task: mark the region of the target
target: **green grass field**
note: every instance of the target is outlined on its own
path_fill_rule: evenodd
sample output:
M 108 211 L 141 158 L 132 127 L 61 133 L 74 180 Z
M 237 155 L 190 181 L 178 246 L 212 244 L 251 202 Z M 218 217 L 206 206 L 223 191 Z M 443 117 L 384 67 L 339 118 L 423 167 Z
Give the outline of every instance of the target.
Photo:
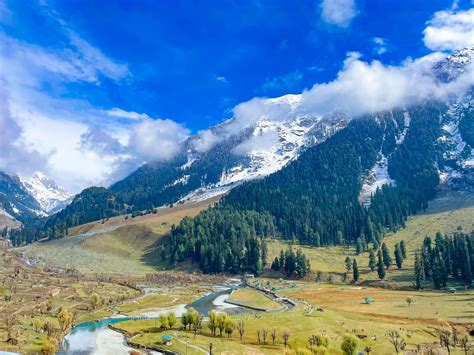
M 340 343 L 345 335 L 366 335 L 367 338 L 358 340 L 359 351 L 363 351 L 364 347 L 371 346 L 373 354 L 392 354 L 394 351 L 388 336 L 389 331 L 397 331 L 407 343 L 407 349 L 416 349 L 417 344 L 433 344 L 437 339 L 433 331 L 435 327 L 446 326 L 448 321 L 460 331 L 465 331 L 465 324 L 472 320 L 474 290 L 453 294 L 432 292 L 396 291 L 372 288 L 343 287 L 332 285 L 313 285 L 303 282 L 297 282 L 298 287 L 281 291 L 281 295 L 300 300 L 300 304 L 290 311 L 277 313 L 262 313 L 258 315 L 230 316 L 235 321 L 244 320 L 245 331 L 242 342 L 236 329 L 230 339 L 212 336 L 207 326 L 195 339 L 191 332 L 178 331 L 178 328 L 164 332 L 156 328 L 158 325 L 152 320 L 127 321 L 116 325 L 134 335 L 133 340 L 145 344 L 159 344 L 164 333 L 171 334 L 202 350 L 187 346 L 188 354 L 198 354 L 209 348 L 209 344 L 213 343 L 213 351 L 218 354 L 267 354 L 284 353 L 282 333 L 287 329 L 290 334 L 288 351 L 308 348 L 308 337 L 318 334 L 329 338 L 328 354 L 341 354 Z M 170 349 L 184 351 L 183 344 L 175 340 Z M 372 305 L 364 305 L 364 299 L 368 294 L 376 300 Z M 261 335 L 265 329 L 268 335 L 264 345 L 262 334 L 259 344 L 257 334 L 258 330 Z M 270 335 L 274 329 L 276 333 L 276 341 L 274 346 Z M 452 350 L 452 354 L 462 354 L 461 350 L 457 348 Z M 410 307 L 406 301 L 407 296 L 414 300 Z
M 70 229 L 69 236 L 61 239 L 42 243 L 33 243 L 17 250 L 32 258 L 37 258 L 49 265 L 66 269 L 75 269 L 82 273 L 90 274 L 103 273 L 101 274 L 142 275 L 167 268 L 168 264 L 163 262 L 159 253 L 159 247 L 167 242 L 167 236 L 172 224 L 177 224 L 184 216 L 194 216 L 218 199 L 212 199 L 206 201 L 160 209 L 157 213 L 133 218 L 122 216 L 112 218 L 106 221 L 99 221 L 90 223 Z M 190 266 L 185 264 L 179 267 L 185 270 Z
M 235 290 L 227 300 L 232 302 L 232 303 L 248 307 L 258 308 L 268 310 L 276 310 L 281 308 L 281 305 L 270 298 L 266 296 L 262 293 L 252 289 L 245 288 Z
M 393 267 L 388 271 L 386 277 L 386 281 L 396 281 L 402 286 L 411 285 L 415 251 L 420 247 L 425 236 L 429 235 L 433 238 L 436 232 L 447 233 L 454 233 L 460 225 L 464 232 L 474 230 L 474 193 L 448 191 L 440 193 L 438 198 L 429 203 L 429 207 L 425 212 L 409 218 L 405 228 L 392 234 L 387 235 L 384 240 L 393 255 L 395 243 L 405 240 L 408 256 L 401 271 Z M 312 271 L 318 272 L 345 274 L 345 257 L 356 258 L 361 274 L 361 280 L 377 281 L 377 272 L 371 272 L 368 267 L 369 253 L 362 253 L 356 256 L 355 247 L 345 247 L 335 246 L 314 248 L 302 246 L 303 251 L 310 260 Z M 288 243 L 280 240 L 275 240 L 268 243 L 270 262 L 279 254 L 280 250 L 287 248 Z M 301 247 L 295 244 L 295 248 Z

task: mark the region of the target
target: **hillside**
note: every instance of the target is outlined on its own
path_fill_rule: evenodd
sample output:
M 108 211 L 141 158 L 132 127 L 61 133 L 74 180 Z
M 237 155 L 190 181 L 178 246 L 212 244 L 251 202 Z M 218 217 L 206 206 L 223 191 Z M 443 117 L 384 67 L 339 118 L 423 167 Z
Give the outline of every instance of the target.
M 166 207 L 158 210 L 156 214 L 151 214 L 132 218 L 130 215 L 120 216 L 75 227 L 69 230 L 69 236 L 61 239 L 39 243 L 34 243 L 18 249 L 26 257 L 40 260 L 46 264 L 65 269 L 75 269 L 83 273 L 135 274 L 142 275 L 169 266 L 160 258 L 160 248 L 167 240 L 167 236 L 172 224 L 176 224 L 185 216 L 194 216 L 218 199 L 217 198 L 196 203 L 180 204 L 170 208 Z
M 458 192 L 445 189 L 439 192 L 439 196 L 430 202 L 426 211 L 408 218 L 405 228 L 386 236 L 383 241 L 388 245 L 389 249 L 393 254 L 394 244 L 404 240 L 407 248 L 407 257 L 401 271 L 393 267 L 387 271 L 386 281 L 396 281 L 399 286 L 412 286 L 413 275 L 414 254 L 421 246 L 426 235 L 433 237 L 438 231 L 444 234 L 451 234 L 457 231 L 460 226 L 465 233 L 474 230 L 474 192 Z M 331 272 L 340 276 L 345 273 L 345 257 L 355 258 L 358 263 L 362 282 L 366 281 L 379 282 L 376 271 L 371 273 L 368 265 L 369 257 L 367 252 L 356 255 L 355 246 L 343 247 L 339 246 L 321 247 L 317 248 L 298 245 L 294 248 L 301 248 L 306 256 L 310 259 L 312 271 L 326 273 L 322 278 L 327 280 Z M 289 243 L 279 240 L 268 242 L 269 260 L 273 260 L 279 254 L 281 249 L 286 249 Z M 340 277 L 335 277 L 333 281 L 340 281 Z

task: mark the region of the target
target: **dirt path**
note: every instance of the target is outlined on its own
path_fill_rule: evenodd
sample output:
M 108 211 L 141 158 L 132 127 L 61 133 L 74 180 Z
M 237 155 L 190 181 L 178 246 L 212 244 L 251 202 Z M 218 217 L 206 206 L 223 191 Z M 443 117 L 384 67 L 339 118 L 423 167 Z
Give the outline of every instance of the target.
M 203 353 L 208 354 L 210 353 L 208 351 L 197 346 L 189 343 L 182 339 L 178 336 L 177 332 L 174 332 L 174 337 L 175 335 L 176 340 L 185 345 L 189 347 L 197 350 L 201 352 L 205 352 Z

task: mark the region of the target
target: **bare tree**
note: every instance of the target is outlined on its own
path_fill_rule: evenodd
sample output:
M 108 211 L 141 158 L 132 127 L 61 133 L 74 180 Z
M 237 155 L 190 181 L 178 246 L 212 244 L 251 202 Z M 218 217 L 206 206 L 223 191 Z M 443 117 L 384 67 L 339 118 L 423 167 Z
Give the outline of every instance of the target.
M 276 335 L 276 328 L 273 328 L 271 333 L 272 343 L 274 345 L 275 345 Z
M 401 351 L 403 351 L 406 345 L 405 340 L 402 338 L 401 337 L 398 332 L 394 331 L 396 332 L 390 332 L 389 335 L 390 341 L 394 347 L 397 354 Z
M 237 325 L 237 328 L 240 336 L 240 340 L 242 341 L 243 335 L 245 331 L 245 328 L 243 319 L 240 319 L 240 320 Z
M 291 334 L 289 330 L 287 329 L 285 329 L 282 334 L 283 340 L 285 347 L 287 346 L 289 338 Z
M 8 343 L 12 343 L 16 342 L 16 340 L 14 336 L 14 326 L 16 322 L 16 318 L 12 310 L 8 310 L 7 312 L 6 323 L 7 337 L 7 341 Z
M 469 337 L 467 333 L 463 333 L 459 338 L 459 343 L 460 347 L 464 350 L 465 355 L 467 355 L 469 350 L 470 350 Z
M 445 328 L 436 328 L 435 331 L 437 334 L 440 341 L 440 345 L 443 347 L 446 347 L 448 354 L 450 354 L 451 336 L 451 331 Z
M 258 343 L 259 345 L 261 341 L 260 338 L 261 331 L 259 330 L 257 330 L 257 337 Z
M 268 333 L 268 329 L 262 329 L 262 335 L 264 344 L 266 345 L 266 341 Z
M 372 348 L 370 346 L 366 346 L 364 349 L 364 352 L 368 355 L 372 352 Z

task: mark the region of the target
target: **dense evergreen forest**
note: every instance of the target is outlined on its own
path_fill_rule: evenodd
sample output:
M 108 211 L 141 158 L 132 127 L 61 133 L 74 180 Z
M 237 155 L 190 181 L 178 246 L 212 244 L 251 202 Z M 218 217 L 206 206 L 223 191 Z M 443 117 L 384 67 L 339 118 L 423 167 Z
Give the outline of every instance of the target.
M 395 230 L 403 226 L 408 216 L 426 208 L 429 199 L 434 197 L 439 178 L 435 163 L 438 157 L 437 140 L 439 136 L 439 119 L 443 108 L 430 105 L 410 109 L 411 125 L 402 142 L 395 143 L 403 130 L 404 115 L 402 111 L 395 111 L 374 117 L 365 117 L 352 121 L 347 128 L 339 132 L 325 142 L 309 149 L 284 169 L 262 180 L 250 182 L 234 189 L 223 199 L 220 205 L 202 213 L 194 219 L 183 220 L 172 232 L 170 251 L 173 262 L 180 261 L 179 255 L 184 255 L 199 261 L 202 270 L 209 271 L 201 262 L 202 251 L 195 247 L 200 240 L 212 241 L 212 248 L 216 250 L 232 249 L 235 245 L 230 235 L 224 235 L 223 231 L 236 230 L 235 225 L 239 222 L 239 230 L 254 230 L 255 221 L 244 218 L 249 213 L 255 213 L 273 225 L 267 230 L 275 230 L 275 236 L 313 246 L 337 244 L 361 244 L 360 248 L 366 249 L 369 242 L 379 245 L 386 229 Z M 382 153 L 388 157 L 390 175 L 396 179 L 398 185 L 384 187 L 376 192 L 368 209 L 364 208 L 358 201 L 362 178 L 377 161 Z M 255 236 L 266 236 L 255 229 Z M 236 242 L 240 249 L 246 245 Z M 178 250 L 188 250 L 184 254 Z
M 395 230 L 404 226 L 406 217 L 426 207 L 428 200 L 434 196 L 439 179 L 436 167 L 438 156 L 439 118 L 444 108 L 429 104 L 409 109 L 411 124 L 402 142 L 400 138 L 404 129 L 404 112 L 399 110 L 353 120 L 348 126 L 324 142 L 308 149 L 296 160 L 280 171 L 264 179 L 247 183 L 232 190 L 217 207 L 212 208 L 193 219 L 184 219 L 172 232 L 172 242 L 167 253 L 173 263 L 190 258 L 199 263 L 202 270 L 215 271 L 223 269 L 219 259 L 223 257 L 226 263 L 224 270 L 249 270 L 249 259 L 259 253 L 254 250 L 268 234 L 314 246 L 336 244 L 360 244 L 365 250 L 368 242 L 379 243 L 386 229 Z M 160 192 L 157 186 L 162 186 L 162 182 L 174 178 L 171 168 L 148 164 L 109 189 L 99 188 L 86 189 L 65 209 L 54 216 L 28 224 L 20 231 L 13 232 L 10 237 L 15 245 L 43 238 L 54 239 L 66 235 L 68 227 L 121 214 L 155 207 L 171 197 Z M 382 155 L 387 156 L 390 176 L 396 180 L 397 186 L 385 186 L 376 192 L 369 208 L 363 207 L 358 200 L 363 177 Z M 216 150 L 213 154 L 225 154 L 225 146 Z M 186 162 L 182 160 L 169 163 L 173 166 Z M 266 225 L 264 229 L 255 228 L 255 223 Z M 237 253 L 237 249 L 248 253 L 243 256 Z M 196 165 L 195 169 L 208 169 L 204 166 Z
M 434 243 L 429 236 L 425 237 L 422 247 L 416 254 L 414 271 L 415 275 L 415 287 L 418 289 L 422 288 L 425 282 L 430 282 L 434 288 L 440 289 L 447 286 L 448 279 L 450 276 L 455 280 L 461 282 L 467 287 L 471 286 L 474 273 L 474 230 L 469 234 L 465 234 L 461 232 L 456 233 L 452 236 L 443 236 L 438 232 L 435 237 Z

